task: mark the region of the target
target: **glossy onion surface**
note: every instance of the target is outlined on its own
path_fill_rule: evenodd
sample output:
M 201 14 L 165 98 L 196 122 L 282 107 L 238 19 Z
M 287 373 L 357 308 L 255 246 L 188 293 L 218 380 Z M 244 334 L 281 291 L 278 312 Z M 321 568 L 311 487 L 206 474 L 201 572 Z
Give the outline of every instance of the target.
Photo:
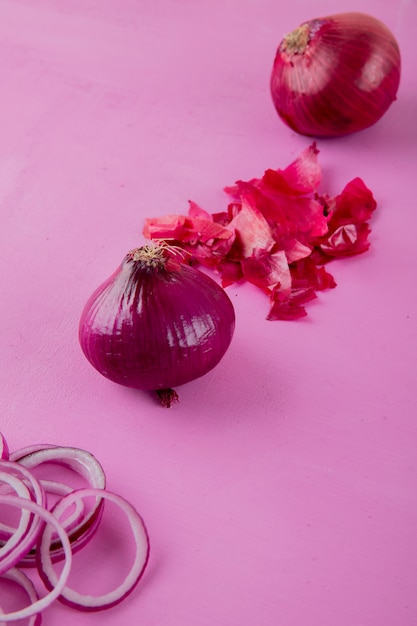
M 220 361 L 230 344 L 235 326 L 235 316 L 233 306 L 225 291 L 211 278 L 193 267 L 183 264 L 177 264 L 174 269 L 167 269 L 169 264 L 154 267 L 135 260 L 131 254 L 126 256 L 119 269 L 93 293 L 86 305 L 81 317 L 79 329 L 79 339 L 83 352 L 92 365 L 103 375 L 114 382 L 143 390 L 161 390 L 186 383 L 207 373 Z
M 278 114 L 287 125 L 298 133 L 309 136 L 324 137 L 339 136 L 365 129 L 379 120 L 396 98 L 400 80 L 400 51 L 395 37 L 385 25 L 374 17 L 360 13 L 346 13 L 307 21 L 284 38 L 278 47 L 272 72 L 270 85 L 272 98 Z

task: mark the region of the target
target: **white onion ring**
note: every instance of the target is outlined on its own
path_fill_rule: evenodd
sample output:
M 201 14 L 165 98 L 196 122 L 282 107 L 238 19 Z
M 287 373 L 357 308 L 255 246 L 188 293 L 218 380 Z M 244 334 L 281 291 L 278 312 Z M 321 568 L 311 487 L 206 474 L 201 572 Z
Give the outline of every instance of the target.
M 18 526 L 14 529 L 5 525 L 2 528 L 9 532 L 9 537 L 0 548 L 0 574 L 7 570 L 10 567 L 7 560 L 14 552 L 27 533 L 31 523 L 31 516 L 30 512 L 22 510 Z M 5 472 L 0 471 L 0 482 L 5 484 L 12 488 L 19 498 L 30 500 L 30 494 L 29 490 L 21 480 L 16 477 Z
M 29 469 L 33 469 L 46 462 L 56 463 L 68 467 L 83 477 L 92 488 L 104 489 L 106 485 L 106 478 L 103 468 L 97 459 L 88 451 L 73 447 L 54 446 L 47 444 L 41 444 L 37 446 L 29 446 L 13 453 L 9 456 L 13 461 Z M 93 508 L 72 528 L 68 530 L 73 553 L 85 545 L 97 528 L 102 512 L 102 501 L 98 498 Z M 55 563 L 63 557 L 63 552 L 59 542 L 52 541 L 51 549 Z M 25 557 L 21 565 L 33 566 L 35 562 L 35 556 L 33 552 Z
M 0 550 L 0 572 L 3 572 L 17 564 L 21 560 L 22 555 L 31 550 L 37 541 L 42 529 L 42 523 L 39 517 L 35 517 L 29 512 L 23 510 L 18 528 L 12 530 L 12 534 L 10 538 Z M 43 488 L 39 482 L 28 469 L 13 462 L 1 460 L 0 463 L 0 480 L 10 485 L 20 483 L 20 488 L 14 491 L 21 497 L 35 501 L 39 506 L 44 507 L 46 502 L 46 497 Z M 23 518 L 27 518 L 27 522 L 26 527 L 23 532 L 21 526 Z M 29 483 L 31 489 L 29 490 L 25 483 Z
M 63 526 L 68 533 L 76 526 L 80 523 L 85 515 L 85 507 L 83 501 L 79 499 L 74 503 L 75 505 L 73 513 L 66 518 L 62 523 Z M 61 497 L 73 492 L 73 488 L 66 484 L 61 482 L 43 479 L 38 482 L 40 482 L 46 494 L 53 494 L 61 496 Z
M 119 507 L 125 514 L 129 522 L 135 542 L 136 550 L 134 561 L 130 570 L 122 584 L 112 591 L 100 596 L 93 596 L 81 594 L 67 587 L 63 589 L 60 598 L 61 602 L 76 608 L 83 608 L 90 611 L 106 609 L 119 603 L 131 592 L 139 581 L 146 567 L 149 557 L 149 537 L 143 519 L 133 506 L 121 496 L 108 491 L 91 488 L 86 488 L 75 491 L 61 499 L 54 508 L 53 513 L 58 519 L 69 505 L 73 504 L 77 498 L 83 498 L 92 496 L 111 501 Z M 50 527 L 46 527 L 40 540 L 37 555 L 37 562 L 40 575 L 48 589 L 57 584 L 57 575 L 54 570 L 50 550 L 52 531 Z
M 14 567 L 0 575 L 0 577 L 11 580 L 19 585 L 26 593 L 29 599 L 32 603 L 36 602 L 39 598 L 38 594 L 32 582 L 28 576 L 18 568 Z M 42 618 L 40 613 L 36 613 L 30 617 L 27 626 L 40 626 Z M 0 613 L 4 615 L 4 610 L 0 608 Z M 6 623 L 0 618 L 0 624 Z
M 52 446 L 48 444 L 41 444 L 37 446 L 31 446 L 12 453 L 10 456 L 10 460 L 18 463 L 30 469 L 32 469 L 43 463 L 48 462 L 56 463 L 64 465 L 74 470 L 86 479 L 90 485 L 101 489 L 105 487 L 105 476 L 103 468 L 96 458 L 89 452 L 80 448 L 59 446 Z
M 34 444 L 32 445 L 23 447 L 14 451 L 9 453 L 9 460 L 16 462 L 20 459 L 33 453 L 42 450 L 57 447 L 52 444 Z
M 0 505 L 14 506 L 16 508 L 28 511 L 36 515 L 48 524 L 47 528 L 53 527 L 59 537 L 63 547 L 65 555 L 65 560 L 63 568 L 59 577 L 55 577 L 56 583 L 47 595 L 37 600 L 27 607 L 10 613 L 2 614 L 2 621 L 7 622 L 28 618 L 40 612 L 50 605 L 61 593 L 67 582 L 71 567 L 72 561 L 72 556 L 71 545 L 67 534 L 65 530 L 54 515 L 46 509 L 38 504 L 29 500 L 15 496 L 4 496 L 0 495 Z

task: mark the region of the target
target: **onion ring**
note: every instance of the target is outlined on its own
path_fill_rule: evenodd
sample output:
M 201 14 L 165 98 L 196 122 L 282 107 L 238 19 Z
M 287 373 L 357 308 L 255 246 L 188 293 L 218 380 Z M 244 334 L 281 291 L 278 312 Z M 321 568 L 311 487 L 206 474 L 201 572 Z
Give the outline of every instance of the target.
M 25 510 L 36 515 L 48 524 L 47 528 L 53 527 L 60 539 L 65 555 L 65 561 L 60 576 L 55 578 L 56 583 L 48 594 L 37 600 L 27 607 L 10 613 L 2 614 L 2 621 L 7 622 L 28 618 L 43 610 L 47 607 L 60 595 L 66 584 L 71 569 L 72 561 L 72 556 L 71 545 L 67 534 L 65 530 L 54 515 L 46 509 L 35 502 L 14 496 L 6 496 L 0 495 L 0 505 L 12 506 L 16 508 Z
M 13 534 L 5 545 L 0 550 L 1 563 L 0 566 L 0 572 L 3 572 L 17 564 L 22 559 L 22 547 L 24 547 L 25 553 L 31 550 L 36 543 L 40 535 L 42 528 L 42 523 L 38 516 L 34 518 L 30 512 L 22 511 L 21 520 L 27 517 L 26 527 L 22 533 L 21 525 L 15 530 L 11 529 Z M 46 498 L 45 493 L 40 483 L 28 469 L 13 462 L 1 460 L 0 463 L 0 480 L 11 485 L 13 480 L 14 484 L 20 483 L 20 490 L 15 489 L 16 493 L 21 497 L 35 501 L 39 506 L 44 507 L 46 502 Z M 20 492 L 24 489 L 28 493 Z M 29 483 L 30 489 L 28 489 L 27 483 Z M 10 549 L 15 546 L 13 550 Z
M 113 502 L 124 512 L 129 522 L 135 542 L 136 550 L 134 561 L 130 570 L 122 584 L 112 591 L 100 596 L 94 596 L 81 594 L 67 587 L 63 589 L 59 599 L 64 603 L 75 608 L 82 608 L 89 611 L 95 611 L 109 608 L 121 602 L 134 588 L 139 581 L 146 567 L 149 557 L 149 537 L 143 519 L 134 507 L 121 496 L 108 491 L 91 488 L 86 488 L 75 491 L 61 499 L 54 508 L 53 513 L 58 519 L 69 505 L 73 504 L 76 499 L 92 496 Z M 51 588 L 57 584 L 57 575 L 54 570 L 50 550 L 50 544 L 52 532 L 51 527 L 46 527 L 43 532 L 37 553 L 37 562 L 39 573 L 47 588 Z
M 0 577 L 11 580 L 19 585 L 26 593 L 29 599 L 33 603 L 40 599 L 39 598 L 38 594 L 32 582 L 28 576 L 18 568 L 14 567 L 0 575 Z M 40 612 L 30 616 L 27 626 L 40 626 L 42 619 Z M 4 615 L 4 611 L 1 608 L 0 613 Z M 0 624 L 5 623 L 1 618 L 0 620 Z
M 7 557 L 13 554 L 16 548 L 27 533 L 31 523 L 31 517 L 30 512 L 22 510 L 18 526 L 14 529 L 7 526 L 2 527 L 9 532 L 9 537 L 0 548 L 0 574 L 7 570 L 10 567 L 7 560 Z M 9 485 L 20 498 L 30 500 L 30 494 L 29 490 L 21 480 L 5 472 L 0 471 L 0 482 Z

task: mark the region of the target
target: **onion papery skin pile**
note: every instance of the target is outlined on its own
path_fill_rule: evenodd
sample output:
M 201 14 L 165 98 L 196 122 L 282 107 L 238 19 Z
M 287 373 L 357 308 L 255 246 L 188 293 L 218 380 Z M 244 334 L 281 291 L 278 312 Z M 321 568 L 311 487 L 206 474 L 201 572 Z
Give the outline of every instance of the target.
M 149 559 L 150 547 L 148 532 L 141 515 L 125 498 L 107 490 L 105 473 L 101 465 L 90 452 L 78 448 L 40 444 L 10 452 L 4 437 L 0 434 L 2 457 L 0 461 L 0 578 L 11 580 L 23 590 L 29 602 L 27 606 L 9 613 L 3 605 L 0 583 L 0 623 L 9 623 L 22 619 L 28 619 L 28 626 L 39 626 L 42 618 L 42 612 L 57 599 L 75 609 L 86 611 L 99 611 L 115 606 L 131 593 L 143 576 Z M 122 511 L 128 520 L 135 545 L 132 565 L 119 586 L 101 595 L 80 594 L 68 586 L 68 579 L 73 563 L 73 555 L 87 545 L 99 529 L 102 516 L 106 514 L 104 506 L 108 500 Z M 66 468 L 84 479 L 84 486 L 76 486 L 42 477 L 42 468 L 52 464 Z M 36 573 L 45 586 L 45 593 L 40 593 L 34 579 Z M 8 513 L 12 509 L 18 509 L 20 517 L 9 520 Z M 61 560 L 65 563 L 57 573 L 53 565 Z M 88 498 L 92 501 L 88 506 L 84 501 Z
M 183 258 L 171 253 L 165 248 L 151 244 L 137 249 L 127 254 L 118 270 L 97 289 L 89 299 L 81 316 L 79 327 L 79 341 L 85 356 L 94 368 L 113 382 L 141 390 L 158 391 L 182 385 L 202 376 L 218 364 L 228 348 L 233 336 L 235 325 L 235 315 L 233 305 L 222 287 L 206 274 L 182 262 Z
M 267 169 L 262 177 L 236 181 L 234 185 L 225 188 L 229 201 L 223 209 L 210 213 L 193 202 L 189 203 L 188 213 L 146 218 L 143 230 L 144 236 L 150 239 L 167 239 L 187 252 L 189 262 L 207 267 L 220 276 L 223 287 L 247 281 L 261 289 L 270 300 L 267 320 L 297 320 L 307 315 L 306 305 L 318 296 L 316 292 L 334 288 L 337 284 L 327 268 L 330 261 L 364 253 L 369 249 L 370 220 L 377 205 L 371 191 L 359 177 L 348 182 L 339 194 L 332 196 L 319 190 L 322 174 L 318 158 L 319 150 L 314 142 L 284 169 Z
M 387 26 L 373 16 L 361 13 L 344 13 L 308 20 L 283 39 L 277 49 L 270 80 L 270 87 L 273 103 L 281 119 L 293 130 L 304 135 L 318 137 L 337 137 L 362 130 L 375 124 L 384 114 L 396 98 L 400 82 L 401 68 L 401 58 L 398 42 Z

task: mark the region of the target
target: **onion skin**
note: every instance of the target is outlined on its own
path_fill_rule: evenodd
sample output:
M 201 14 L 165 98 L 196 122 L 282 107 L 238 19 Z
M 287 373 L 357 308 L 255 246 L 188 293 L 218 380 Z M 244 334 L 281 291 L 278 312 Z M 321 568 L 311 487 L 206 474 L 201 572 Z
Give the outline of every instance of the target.
M 334 137 L 356 132 L 371 126 L 381 118 L 395 99 L 400 82 L 401 62 L 399 47 L 394 35 L 382 22 L 371 16 L 360 13 L 344 13 L 307 21 L 281 41 L 276 54 L 270 81 L 272 99 L 279 116 L 293 130 L 303 135 L 319 137 Z
M 224 290 L 212 279 L 198 270 L 183 263 L 175 262 L 163 253 L 163 258 L 149 263 L 140 258 L 143 250 L 150 250 L 151 246 L 144 246 L 126 255 L 118 270 L 94 292 L 88 301 L 81 316 L 79 328 L 79 341 L 86 358 L 102 375 L 116 383 L 142 390 L 165 390 L 188 382 L 205 374 L 218 364 L 229 346 L 234 332 L 235 320 L 233 305 Z

